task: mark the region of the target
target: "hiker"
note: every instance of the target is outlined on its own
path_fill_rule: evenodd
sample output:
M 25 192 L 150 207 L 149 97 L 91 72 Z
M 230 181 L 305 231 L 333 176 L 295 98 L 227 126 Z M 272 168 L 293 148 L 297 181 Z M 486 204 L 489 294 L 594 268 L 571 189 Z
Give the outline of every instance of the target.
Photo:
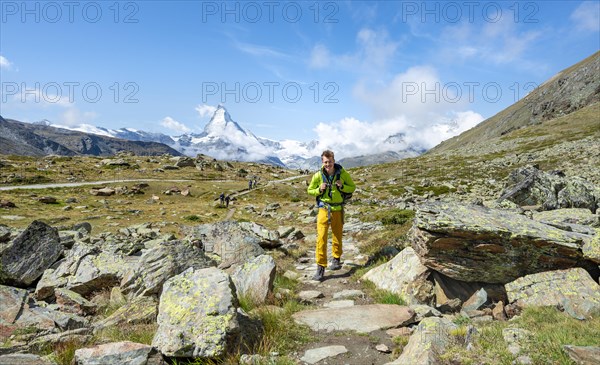
M 257 186 L 257 178 L 255 177 L 253 183 L 255 189 Z
M 248 182 L 248 190 L 251 190 L 252 189 L 252 185 L 253 185 L 252 179 L 249 179 Z
M 229 206 L 230 198 L 230 197 L 228 194 L 225 198 L 226 206 L 227 207 Z
M 322 164 L 322 169 L 314 174 L 307 190 L 308 194 L 316 197 L 318 209 L 317 226 L 316 255 L 317 271 L 312 280 L 322 281 L 324 278 L 325 267 L 327 266 L 327 243 L 329 226 L 331 226 L 333 235 L 332 242 L 332 261 L 330 267 L 331 270 L 337 270 L 341 269 L 342 241 L 343 219 L 343 208 L 346 198 L 354 191 L 356 187 L 348 172 L 340 165 L 335 163 L 334 154 L 331 150 L 326 150 L 321 154 Z
M 220 201 L 220 204 L 223 205 L 224 205 L 225 196 L 224 193 L 221 193 L 219 197 Z

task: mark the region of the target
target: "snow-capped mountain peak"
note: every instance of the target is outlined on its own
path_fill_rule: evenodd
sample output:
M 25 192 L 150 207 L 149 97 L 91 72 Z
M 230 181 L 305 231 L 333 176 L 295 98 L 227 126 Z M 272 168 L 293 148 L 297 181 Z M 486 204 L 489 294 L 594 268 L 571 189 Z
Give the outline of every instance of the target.
M 251 135 L 232 119 L 230 115 L 223 105 L 219 105 L 217 108 L 208 124 L 205 126 L 204 131 L 207 135 L 218 136 L 227 136 L 233 134 L 241 133 L 245 135 Z

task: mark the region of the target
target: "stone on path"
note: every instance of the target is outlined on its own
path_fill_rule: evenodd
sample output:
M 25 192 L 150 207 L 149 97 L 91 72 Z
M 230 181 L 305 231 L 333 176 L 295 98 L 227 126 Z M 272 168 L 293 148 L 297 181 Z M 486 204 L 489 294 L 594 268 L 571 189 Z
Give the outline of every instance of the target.
M 31 354 L 9 354 L 5 355 L 0 355 L 0 365 L 54 365 L 55 363 L 41 357 L 42 356 Z
M 333 299 L 347 299 L 360 298 L 364 298 L 365 296 L 364 292 L 360 290 L 350 289 L 346 289 L 339 292 L 333 294 Z
M 300 360 L 312 365 L 318 363 L 319 361 L 345 353 L 348 351 L 345 346 L 335 345 L 333 346 L 329 346 L 307 350 L 304 355 Z
M 300 300 L 306 302 L 310 302 L 317 299 L 322 298 L 325 296 L 322 292 L 314 290 L 305 290 L 307 291 L 302 291 L 298 293 L 298 296 Z
M 354 302 L 355 301 L 346 299 L 347 300 L 335 300 L 325 303 L 323 306 L 327 308 L 343 308 L 350 307 L 354 306 Z
M 362 333 L 368 333 L 377 330 L 385 329 L 402 326 L 412 322 L 415 313 L 407 307 L 389 304 L 372 304 L 342 308 L 329 308 L 314 310 L 309 310 L 298 312 L 293 315 L 294 320 L 298 323 L 307 325 L 314 331 L 339 331 L 350 330 Z
M 158 359 L 159 356 L 154 348 L 148 345 L 126 341 L 121 342 L 110 343 L 99 345 L 89 348 L 83 348 L 75 351 L 74 365 L 111 365 L 115 364 L 126 365 L 157 364 L 166 364 Z M 156 358 L 151 362 L 151 357 Z

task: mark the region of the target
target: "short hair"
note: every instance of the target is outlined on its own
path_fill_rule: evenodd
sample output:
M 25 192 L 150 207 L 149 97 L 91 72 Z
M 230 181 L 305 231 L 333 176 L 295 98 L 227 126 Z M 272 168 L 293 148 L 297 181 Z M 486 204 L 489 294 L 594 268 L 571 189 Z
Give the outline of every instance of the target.
M 321 157 L 334 158 L 334 152 L 330 150 L 326 150 L 322 152 Z

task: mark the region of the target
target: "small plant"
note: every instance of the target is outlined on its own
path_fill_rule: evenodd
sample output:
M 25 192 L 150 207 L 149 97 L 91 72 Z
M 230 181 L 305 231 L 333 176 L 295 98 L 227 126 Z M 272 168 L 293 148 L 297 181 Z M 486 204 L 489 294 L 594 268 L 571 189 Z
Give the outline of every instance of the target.
M 197 222 L 201 220 L 201 218 L 197 215 L 188 215 L 183 217 L 184 219 L 184 220 L 192 222 Z

